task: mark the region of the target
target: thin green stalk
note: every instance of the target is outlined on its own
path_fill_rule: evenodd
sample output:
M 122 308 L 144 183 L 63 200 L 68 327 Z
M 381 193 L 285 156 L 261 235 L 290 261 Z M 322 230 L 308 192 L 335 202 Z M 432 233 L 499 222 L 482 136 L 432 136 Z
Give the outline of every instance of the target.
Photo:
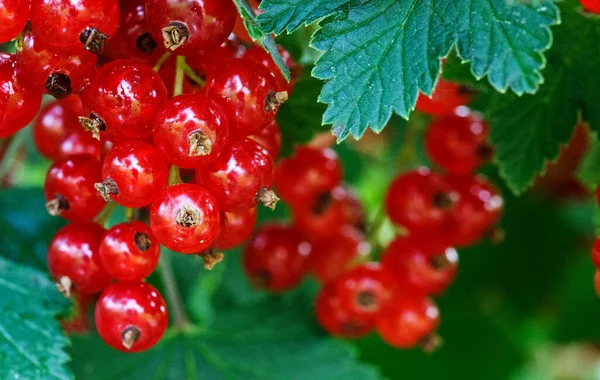
M 174 319 L 175 323 L 175 328 L 182 329 L 186 327 L 189 323 L 180 295 L 172 268 L 170 252 L 162 249 L 158 269 L 159 275 L 165 287 L 166 297 L 170 312 Z
M 184 56 L 176 56 L 176 65 L 175 82 L 173 92 L 173 97 L 183 94 L 184 75 L 185 77 L 186 60 Z
M 117 205 L 115 202 L 109 202 L 102 212 L 95 220 L 95 222 L 103 226 L 107 226 L 106 225 Z
M 184 71 L 186 75 L 200 86 L 204 86 L 206 82 L 205 81 L 202 77 L 195 72 L 190 66 L 186 64 L 185 66 L 185 70 Z
M 12 171 L 14 169 L 14 165 L 18 163 L 17 156 L 22 148 L 23 148 L 27 140 L 29 129 L 27 128 L 18 132 L 7 142 L 8 146 L 0 162 L 0 187 L 2 187 L 5 181 L 4 180 Z
M 178 166 L 172 165 L 170 169 L 168 181 L 168 184 L 171 185 L 183 183 L 183 181 L 180 174 L 180 170 Z
M 153 68 L 154 71 L 158 72 L 164 63 L 170 56 L 171 55 L 169 52 L 165 52 L 158 60 Z

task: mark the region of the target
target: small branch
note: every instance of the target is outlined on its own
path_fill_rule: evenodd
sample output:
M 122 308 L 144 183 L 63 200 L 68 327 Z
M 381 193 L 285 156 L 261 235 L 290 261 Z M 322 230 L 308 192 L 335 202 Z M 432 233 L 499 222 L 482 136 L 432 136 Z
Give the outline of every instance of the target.
M 173 97 L 175 97 L 182 94 L 183 92 L 184 77 L 186 64 L 186 60 L 184 56 L 176 56 L 176 67 L 175 80 L 173 92 Z
M 171 264 L 170 252 L 162 249 L 160 260 L 158 267 L 158 271 L 166 291 L 166 297 L 169 308 L 175 322 L 175 328 L 179 329 L 183 329 L 189 322 L 180 296 Z
M 26 128 L 21 130 L 14 135 L 6 139 L 3 147 L 2 148 L 2 154 L 0 157 L 0 188 L 4 187 L 7 178 L 14 170 L 16 165 L 18 165 L 19 161 L 17 157 L 19 153 L 26 143 L 29 132 L 29 128 Z
M 170 56 L 171 55 L 169 52 L 165 52 L 158 60 L 153 68 L 154 71 L 158 72 L 164 63 Z
M 105 227 L 112 214 L 117 205 L 115 202 L 109 202 L 107 205 L 98 217 L 96 217 L 95 222 Z
M 187 64 L 186 63 L 184 71 L 186 75 L 200 86 L 204 86 L 207 82 L 199 75 Z

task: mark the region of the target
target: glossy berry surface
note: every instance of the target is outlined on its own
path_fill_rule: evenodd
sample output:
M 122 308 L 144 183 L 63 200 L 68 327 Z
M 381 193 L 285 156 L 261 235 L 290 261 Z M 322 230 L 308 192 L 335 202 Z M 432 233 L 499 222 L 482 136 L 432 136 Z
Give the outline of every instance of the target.
M 457 107 L 468 104 L 470 97 L 470 92 L 464 87 L 456 83 L 444 80 L 445 79 L 439 79 L 437 85 L 432 94 L 431 98 L 423 94 L 419 95 L 416 105 L 416 110 L 420 112 L 436 116 L 451 115 Z
M 97 57 L 93 54 L 82 50 L 79 54 L 67 54 L 55 53 L 42 44 L 39 37 L 31 32 L 26 32 L 17 44 L 17 76 L 21 82 L 38 92 L 46 92 L 57 98 L 63 98 L 69 95 L 78 93 L 87 81 L 95 73 Z
M 103 209 L 106 203 L 94 188 L 94 184 L 101 181 L 101 166 L 95 157 L 88 156 L 74 156 L 57 161 L 50 168 L 45 179 L 44 191 L 47 202 L 46 206 L 50 214 L 59 216 L 72 221 L 90 221 Z
M 355 314 L 350 312 L 337 291 L 335 283 L 328 283 L 322 288 L 317 296 L 315 303 L 315 311 L 316 317 L 319 323 L 328 333 L 339 337 L 351 339 L 363 337 L 369 334 L 374 328 L 374 323 L 372 319 L 359 317 Z
M 235 6 L 231 0 L 146 0 L 146 14 L 151 33 L 154 39 L 178 55 L 192 56 L 204 51 L 215 48 L 225 41 L 233 29 L 237 14 Z
M 592 12 L 596 14 L 600 14 L 600 2 L 597 0 L 579 0 L 583 7 L 588 11 Z
M 226 250 L 231 249 L 245 242 L 251 234 L 256 223 L 257 215 L 257 208 L 250 208 L 252 209 L 234 212 L 221 212 L 221 229 L 220 234 L 215 244 L 215 248 L 219 250 Z
M 425 297 L 413 295 L 399 295 L 393 302 L 389 310 L 380 316 L 376 323 L 376 328 L 383 341 L 392 346 L 398 348 L 411 348 L 421 344 L 427 345 L 429 340 L 432 338 L 439 324 L 439 311 L 434 302 L 430 299 Z
M 365 223 L 365 212 L 360 202 L 352 192 L 351 190 L 343 186 L 339 186 L 328 192 L 319 194 L 303 207 L 295 207 L 293 210 L 293 223 L 298 230 L 305 236 L 310 239 L 317 239 L 338 233 L 344 226 L 351 226 L 364 231 Z
M 327 148 L 321 149 L 305 146 L 296 149 L 294 156 L 283 160 L 278 164 L 276 172 L 275 185 L 279 196 L 287 203 L 294 207 L 305 208 L 317 194 L 329 192 L 341 183 L 342 175 L 342 167 L 335 151 Z
M 270 72 L 275 80 L 277 91 L 288 91 L 290 94 L 294 85 L 293 81 L 289 82 L 286 80 L 278 66 L 267 52 L 261 46 L 254 46 L 246 51 L 243 57 L 252 60 L 265 66 Z M 293 72 L 298 68 L 288 52 L 282 48 L 278 46 L 278 50 L 286 65 L 291 70 L 289 71 Z
M 0 29 L 0 43 L 8 42 L 17 37 L 25 27 L 30 17 L 30 8 L 31 4 L 30 0 L 3 0 L 0 4 L 0 25 L 3 25 Z
M 229 139 L 229 123 L 224 111 L 216 101 L 204 95 L 196 94 L 185 94 L 173 98 L 164 103 L 154 119 L 154 141 L 157 147 L 163 151 L 168 162 L 183 168 L 198 168 L 203 167 L 216 159 L 225 148 Z
M 118 142 L 129 140 L 145 140 L 151 137 L 153 120 L 160 107 L 167 99 L 167 91 L 163 82 L 159 75 L 151 68 L 133 61 L 117 60 L 102 66 L 82 96 L 82 100 L 88 109 L 102 121 L 97 127 L 101 136 L 111 141 Z M 95 119 L 91 114 L 89 119 Z
M 336 233 L 316 240 L 312 241 L 313 251 L 310 257 L 309 262 L 310 271 L 319 281 L 324 282 L 332 280 L 340 275 L 350 267 L 359 264 L 365 260 L 371 249 L 370 245 L 366 242 L 364 236 L 361 232 L 350 226 L 346 226 Z
M 480 114 L 472 112 L 467 107 L 460 107 L 452 114 L 443 116 L 435 120 L 429 125 L 425 137 L 425 145 L 426 151 L 432 161 L 438 166 L 453 174 L 470 174 L 491 159 L 492 149 L 488 142 L 489 127 Z
M 448 221 L 457 200 L 458 195 L 446 181 L 443 177 L 436 173 L 432 172 L 427 168 L 423 168 L 403 173 L 394 180 L 389 187 L 385 202 L 386 211 L 393 223 L 406 227 L 409 231 L 421 231 L 439 227 Z
M 57 159 L 65 158 L 76 155 L 88 155 L 100 159 L 102 147 L 102 143 L 94 138 L 86 131 L 81 128 L 79 128 L 68 134 L 60 144 L 58 148 Z
M 68 297 L 73 290 L 83 294 L 91 294 L 99 292 L 109 285 L 112 281 L 110 276 L 101 265 L 99 255 L 99 247 L 105 233 L 104 229 L 96 223 L 72 223 L 59 230 L 50 243 L 48 250 L 47 259 L 49 270 L 62 292 Z
M 102 267 L 108 272 L 110 276 L 117 280 L 131 282 L 143 280 L 153 272 L 158 263 L 160 255 L 160 245 L 154 236 L 149 226 L 141 222 L 119 223 L 107 231 L 99 247 L 99 256 Z
M 96 327 L 100 336 L 109 346 L 124 352 L 139 352 L 144 351 L 156 345 L 165 332 L 168 325 L 168 313 L 165 301 L 160 293 L 152 285 L 142 282 L 121 282 L 112 285 L 105 290 L 97 301 L 95 312 Z
M 80 98 L 76 96 L 71 96 L 61 100 L 56 100 L 48 103 L 41 109 L 33 126 L 32 135 L 36 146 L 38 150 L 43 156 L 52 160 L 56 160 L 61 156 L 60 151 L 60 146 L 67 136 L 73 132 L 78 130 L 82 130 L 77 117 L 83 111 L 83 107 Z
M 458 255 L 455 249 L 449 248 L 438 250 L 428 249 L 429 244 L 420 243 L 420 239 L 408 236 L 397 237 L 387 248 L 381 260 L 383 266 L 389 270 L 398 280 L 404 289 L 412 294 L 434 295 L 445 291 L 451 284 L 456 276 L 458 265 Z
M 54 51 L 66 54 L 80 54 L 84 49 L 84 45 L 81 40 L 81 34 L 88 28 L 94 28 L 106 35 L 110 36 L 114 34 L 119 20 L 119 6 L 117 0 L 31 0 L 31 20 L 34 33 L 38 34 L 44 44 Z
M 274 120 L 280 104 L 276 99 L 277 89 L 275 81 L 268 69 L 256 62 L 246 59 L 235 59 L 224 64 L 219 71 L 214 73 L 209 79 L 206 86 L 206 93 L 222 100 L 222 104 L 226 111 L 231 123 L 232 133 L 239 137 L 255 134 Z
M 454 207 L 449 221 L 442 231 L 449 239 L 449 244 L 457 246 L 466 246 L 474 244 L 486 234 L 489 234 L 501 217 L 503 208 L 503 200 L 498 190 L 483 176 L 450 176 L 446 178 L 459 195 L 459 200 Z
M 269 123 L 266 127 L 256 134 L 247 137 L 255 141 L 264 148 L 265 148 L 274 160 L 279 156 L 281 149 L 282 140 L 281 142 L 281 131 L 276 121 L 272 121 L 274 122 Z
M 186 63 L 196 71 L 209 77 L 218 72 L 226 62 L 237 58 L 241 58 L 246 50 L 243 44 L 236 40 L 229 39 L 217 47 L 195 56 L 186 58 Z
M 243 267 L 252 284 L 257 288 L 277 292 L 287 291 L 300 283 L 307 271 L 308 261 L 312 248 L 294 228 L 276 224 L 268 224 L 262 226 L 251 238 L 243 253 Z
M 0 53 L 0 138 L 8 137 L 24 127 L 32 121 L 40 108 L 42 93 L 28 89 L 17 81 L 16 72 L 16 58 L 13 54 Z
M 102 167 L 102 183 L 97 184 L 96 188 L 102 195 L 125 207 L 136 208 L 150 204 L 159 192 L 166 186 L 168 177 L 168 167 L 163 154 L 160 150 L 149 144 L 141 141 L 129 141 L 117 145 L 107 154 Z
M 252 140 L 245 138 L 234 142 L 212 163 L 206 167 L 197 171 L 197 182 L 205 187 L 215 196 L 223 211 L 240 211 L 254 208 L 261 199 L 262 188 L 271 188 L 274 172 L 273 160 L 266 150 Z M 264 203 L 269 205 L 269 200 L 265 198 Z
M 134 0 L 125 2 L 121 8 L 119 25 L 117 31 L 107 40 L 106 47 L 106 55 L 113 59 L 129 59 L 144 63 L 152 66 L 165 51 L 162 45 L 161 41 L 157 41 L 152 38 L 146 19 L 145 0 Z
M 389 308 L 395 296 L 399 289 L 397 280 L 391 272 L 379 263 L 375 262 L 371 262 L 356 266 L 342 274 L 333 280 L 336 290 L 339 295 L 342 306 L 352 315 L 362 318 L 368 318 L 374 320 Z
M 198 253 L 210 247 L 218 236 L 220 229 L 220 214 L 216 199 L 203 187 L 190 184 L 179 184 L 168 187 L 158 195 L 152 204 L 150 215 L 150 222 L 153 233 L 161 244 L 174 251 L 187 254 Z

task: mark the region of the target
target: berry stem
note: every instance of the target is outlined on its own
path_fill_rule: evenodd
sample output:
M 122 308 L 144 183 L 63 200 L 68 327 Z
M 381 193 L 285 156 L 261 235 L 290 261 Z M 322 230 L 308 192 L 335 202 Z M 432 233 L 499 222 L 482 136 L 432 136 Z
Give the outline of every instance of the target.
M 176 66 L 175 81 L 173 93 L 173 97 L 175 97 L 182 94 L 183 92 L 184 76 L 185 72 L 186 62 L 185 56 L 176 56 Z
M 180 174 L 180 168 L 175 165 L 172 165 L 169 172 L 168 183 L 170 185 L 178 184 L 183 183 L 183 181 Z
M 105 226 L 117 205 L 115 202 L 109 202 L 102 212 L 95 220 L 95 222 L 103 226 Z
M 198 84 L 198 85 L 203 86 L 205 85 L 206 81 L 197 73 L 196 73 L 186 62 L 184 71 L 187 76 L 192 80 Z
M 125 219 L 128 223 L 129 222 L 136 220 L 136 209 L 134 208 L 125 208 Z
M 24 147 L 30 132 L 27 127 L 17 133 L 9 140 L 5 144 L 2 148 L 2 155 L 0 158 L 0 188 L 4 187 L 8 184 L 7 180 L 22 162 L 17 157 Z
M 153 68 L 154 71 L 158 72 L 166 60 L 170 57 L 171 53 L 167 52 L 165 52 L 157 61 Z
M 175 328 L 182 329 L 189 323 L 180 295 L 171 264 L 171 252 L 162 249 L 158 269 L 159 275 L 165 287 L 167 303 L 175 321 Z

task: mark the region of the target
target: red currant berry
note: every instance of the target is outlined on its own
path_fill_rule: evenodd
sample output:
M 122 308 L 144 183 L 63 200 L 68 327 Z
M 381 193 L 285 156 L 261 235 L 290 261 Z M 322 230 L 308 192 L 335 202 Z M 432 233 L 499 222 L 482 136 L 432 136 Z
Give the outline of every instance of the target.
M 403 226 L 411 232 L 429 230 L 439 227 L 448 221 L 458 199 L 458 195 L 442 176 L 432 172 L 427 168 L 423 167 L 417 170 L 406 172 L 396 178 L 390 186 L 386 198 L 386 210 L 392 222 Z
M 14 55 L 4 53 L 0 53 L 0 138 L 8 137 L 24 127 L 32 121 L 40 108 L 42 93 L 27 89 L 20 84 L 16 78 L 16 59 Z
M 95 183 L 100 182 L 101 166 L 95 157 L 88 156 L 73 156 L 56 162 L 50 167 L 45 181 L 44 190 L 47 202 L 46 207 L 50 215 L 59 215 L 64 218 L 73 221 L 88 221 L 93 219 L 104 207 L 106 203 L 94 188 Z
M 117 60 L 103 66 L 98 72 L 82 96 L 83 102 L 91 112 L 90 118 L 79 118 L 85 128 L 91 131 L 98 138 L 102 136 L 110 141 L 119 142 L 130 140 L 146 140 L 150 138 L 152 133 L 152 123 L 159 108 L 167 99 L 167 90 L 159 75 L 151 68 L 133 61 Z
M 417 294 L 434 295 L 441 293 L 447 289 L 455 278 L 458 266 L 458 255 L 455 249 L 449 248 L 438 251 L 434 251 L 428 248 L 429 244 L 421 243 L 419 238 L 407 236 L 398 237 L 388 246 L 381 260 L 383 266 L 390 270 L 402 285 L 404 289 L 410 289 Z
M 279 155 L 281 148 L 282 141 L 281 140 L 281 132 L 279 127 L 276 121 L 271 122 L 262 130 L 255 135 L 247 136 L 251 139 L 255 141 L 264 148 L 266 149 L 273 159 L 276 159 Z
M 596 14 L 600 14 L 600 2 L 597 0 L 579 0 L 582 6 L 587 10 L 591 12 Z
M 219 250 L 229 250 L 241 244 L 249 238 L 256 223 L 257 215 L 257 211 L 255 207 L 247 210 L 235 212 L 221 212 L 221 232 L 215 244 L 215 248 Z
M 32 0 L 31 13 L 31 19 L 34 33 L 38 34 L 44 44 L 54 51 L 66 54 L 80 54 L 83 48 L 96 54 L 102 53 L 107 38 L 115 32 L 119 19 L 119 6 L 117 0 Z
M 154 40 L 150 34 L 146 19 L 145 4 L 145 0 L 132 0 L 123 4 L 121 9 L 119 25 L 115 34 L 107 41 L 106 48 L 106 55 L 112 59 L 129 59 L 150 65 L 154 64 L 164 52 L 162 44 Z
M 436 344 L 440 342 L 435 333 L 439 325 L 439 310 L 432 300 L 424 296 L 401 294 L 393 302 L 390 308 L 377 319 L 376 324 L 376 328 L 382 339 L 388 344 L 394 347 L 401 348 L 411 348 L 420 345 L 427 351 L 435 350 Z
M 0 43 L 6 43 L 17 37 L 25 27 L 30 17 L 30 6 L 31 8 L 30 0 L 3 0 L 0 4 L 0 25 L 3 25 L 0 29 Z
M 92 294 L 101 291 L 111 283 L 111 277 L 100 264 L 99 247 L 105 233 L 102 227 L 95 223 L 88 222 L 70 224 L 59 230 L 49 245 L 47 259 L 49 270 L 56 282 L 59 290 L 69 298 L 73 289 L 82 294 Z
M 193 69 L 205 75 L 211 76 L 220 70 L 225 63 L 231 60 L 243 57 L 245 50 L 245 46 L 238 41 L 229 39 L 219 46 L 196 56 L 187 58 L 186 63 Z
M 120 351 L 127 352 L 139 352 L 144 351 L 156 345 L 166 331 L 168 324 L 168 313 L 165 301 L 159 292 L 152 285 L 142 282 L 136 282 L 130 283 L 125 282 L 114 284 L 107 288 L 97 301 L 95 312 L 95 320 L 97 329 L 100 336 L 108 345 Z
M 458 107 L 454 114 L 446 115 L 435 120 L 428 128 L 425 138 L 425 148 L 431 160 L 437 165 L 454 174 L 469 174 L 491 159 L 492 149 L 488 142 L 489 127 L 482 118 L 480 114 L 471 112 L 467 107 Z
M 490 232 L 501 217 L 503 206 L 503 200 L 497 189 L 482 176 L 448 176 L 447 180 L 459 195 L 459 200 L 456 204 L 452 212 L 450 220 L 444 227 L 441 233 L 447 236 L 451 245 L 458 246 L 467 246 L 472 245 L 482 238 L 485 234 Z
M 213 73 L 206 85 L 207 94 L 221 99 L 230 121 L 233 133 L 237 136 L 246 136 L 255 134 L 259 132 L 274 120 L 279 107 L 287 98 L 287 92 L 277 92 L 277 86 L 269 70 L 260 64 L 247 59 L 236 59 L 228 62 L 217 72 Z
M 234 142 L 213 162 L 206 167 L 197 171 L 197 182 L 205 187 L 215 196 L 223 211 L 240 211 L 253 208 L 261 201 L 266 207 L 274 208 L 279 198 L 269 189 L 273 183 L 274 167 L 273 160 L 266 150 L 252 140 L 245 138 Z
M 301 233 L 309 239 L 316 239 L 336 234 L 345 226 L 351 226 L 364 231 L 365 223 L 365 212 L 360 202 L 350 190 L 343 186 L 338 186 L 330 192 L 320 193 L 308 204 L 301 208 L 296 206 L 293 210 L 293 224 Z
M 38 92 L 46 92 L 58 99 L 64 98 L 74 93 L 78 93 L 95 71 L 97 58 L 94 54 L 84 51 L 77 54 L 67 54 L 55 53 L 42 44 L 39 37 L 30 32 L 26 32 L 19 40 L 17 44 L 17 75 L 20 81 Z
M 136 208 L 149 205 L 158 193 L 166 186 L 168 177 L 168 166 L 161 151 L 149 144 L 141 141 L 130 141 L 117 145 L 107 154 L 102 167 L 102 182 L 94 186 L 106 201 L 112 200 L 125 207 Z
M 168 187 L 158 195 L 152 204 L 150 215 L 150 222 L 153 233 L 161 244 L 171 250 L 185 254 L 198 253 L 210 247 L 219 235 L 220 227 L 220 219 L 219 210 L 216 199 L 203 187 L 190 184 L 179 184 Z
M 294 86 L 294 82 L 288 82 L 283 75 L 279 67 L 272 58 L 262 47 L 254 46 L 246 51 L 244 58 L 252 60 L 265 66 L 271 73 L 276 83 L 276 91 L 286 91 L 290 94 Z M 288 52 L 284 49 L 278 46 L 278 50 L 282 57 L 284 62 L 291 72 L 297 71 L 297 66 Z
M 594 244 L 591 251 L 592 253 L 592 260 L 595 266 L 600 269 L 600 239 L 597 239 Z
M 111 228 L 105 235 L 100 245 L 99 252 L 100 261 L 104 269 L 114 278 L 120 281 L 140 281 L 149 276 L 154 270 L 158 264 L 160 253 L 160 245 L 153 235 L 149 226 L 140 222 L 132 222 L 130 223 L 121 223 Z
M 416 110 L 423 113 L 438 116 L 448 115 L 453 113 L 455 108 L 467 104 L 470 99 L 470 92 L 467 88 L 456 83 L 447 81 L 440 78 L 432 94 L 431 98 L 423 94 L 419 95 L 416 105 Z
M 154 39 L 163 43 L 165 47 L 179 55 L 191 56 L 215 48 L 225 41 L 233 29 L 237 14 L 235 6 L 231 0 L 146 0 L 146 14 L 151 33 Z
M 366 242 L 362 233 L 351 226 L 346 226 L 335 234 L 316 240 L 312 241 L 313 251 L 310 257 L 309 264 L 311 272 L 316 278 L 322 282 L 327 282 L 337 277 L 354 264 L 359 264 L 365 260 L 371 249 L 370 245 Z
M 293 157 L 282 160 L 279 164 L 276 171 L 275 185 L 282 199 L 295 208 L 305 208 L 318 194 L 330 192 L 341 183 L 342 175 L 342 167 L 336 153 L 330 149 L 319 149 L 306 146 L 297 148 Z
M 250 240 L 243 253 L 243 267 L 252 284 L 257 288 L 277 292 L 282 292 L 297 286 L 302 280 L 306 273 L 308 261 L 312 248 L 294 228 L 275 224 L 268 224 L 261 227 Z
M 327 283 L 321 290 L 317 296 L 315 304 L 315 311 L 318 322 L 329 334 L 349 339 L 363 337 L 369 334 L 374 328 L 374 321 L 370 318 L 362 318 L 348 311 L 346 304 L 342 303 L 341 298 L 337 291 L 335 283 Z
M 60 159 L 60 146 L 67 136 L 73 132 L 81 129 L 77 117 L 83 109 L 81 101 L 78 96 L 71 96 L 59 101 L 53 101 L 46 104 L 41 110 L 38 115 L 32 131 L 34 142 L 39 152 L 44 156 L 52 160 Z
M 397 281 L 393 274 L 379 263 L 373 262 L 359 265 L 343 273 L 333 281 L 336 286 L 336 290 L 340 297 L 340 301 L 343 306 L 350 314 L 362 318 L 376 319 L 389 308 L 395 295 L 399 290 Z
M 102 143 L 94 138 L 87 132 L 81 128 L 79 128 L 67 135 L 58 147 L 58 159 L 65 158 L 76 155 L 88 155 L 100 159 L 102 147 Z
M 154 121 L 154 141 L 157 147 L 163 151 L 168 162 L 179 167 L 188 168 L 199 168 L 205 166 L 218 157 L 225 148 L 229 138 L 229 124 L 224 112 L 217 102 L 207 96 L 198 94 L 185 94 L 175 97 L 162 105 Z
M 596 294 L 597 295 L 600 297 L 600 270 L 596 270 L 595 272 L 594 279 L 594 286 Z

